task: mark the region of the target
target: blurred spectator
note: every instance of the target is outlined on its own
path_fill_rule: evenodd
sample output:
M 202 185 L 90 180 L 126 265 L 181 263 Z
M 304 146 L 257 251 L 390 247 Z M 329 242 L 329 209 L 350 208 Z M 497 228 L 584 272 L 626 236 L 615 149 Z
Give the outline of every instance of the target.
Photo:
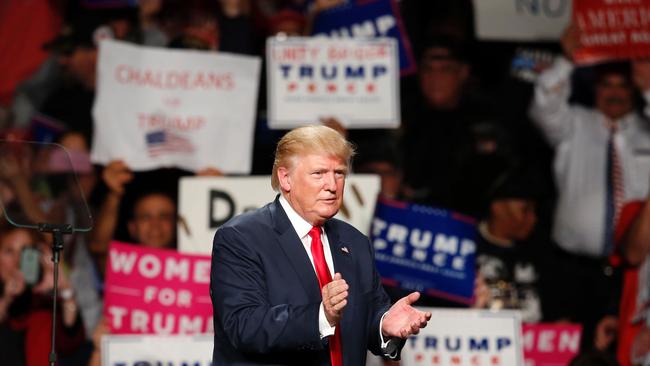
M 74 9 L 69 15 L 58 36 L 45 43 L 42 48 L 50 52 L 51 57 L 32 78 L 24 83 L 17 89 L 14 110 L 17 125 L 25 127 L 37 111 L 62 123 L 65 128 L 83 133 L 88 142 L 92 138 L 92 121 L 91 110 L 94 99 L 98 42 L 102 39 L 111 38 L 135 40 L 137 31 L 132 8 L 126 9 L 94 10 Z
M 306 20 L 304 15 L 297 11 L 288 9 L 284 9 L 274 14 L 269 20 L 269 28 L 268 35 L 273 36 L 283 35 L 286 36 L 300 36 L 305 34 Z
M 619 366 L 619 364 L 614 357 L 610 354 L 605 352 L 599 351 L 590 351 L 578 355 L 570 362 L 568 366 Z
M 489 292 L 486 307 L 493 310 L 508 309 L 521 309 L 523 322 L 537 322 L 542 320 L 541 298 L 538 290 L 540 275 L 539 263 L 532 252 L 528 240 L 537 222 L 536 203 L 541 195 L 534 177 L 531 173 L 521 168 L 511 168 L 505 170 L 496 180 L 489 199 L 487 216 L 478 224 L 479 233 L 477 243 L 477 269 L 481 279 L 485 281 Z
M 355 157 L 353 163 L 353 172 L 361 174 L 378 174 L 381 180 L 381 185 L 380 194 L 386 198 L 397 199 L 401 199 L 402 166 L 396 140 L 391 138 L 391 136 L 383 136 L 386 138 L 374 140 L 369 147 L 364 142 L 356 144 L 358 153 Z
M 648 191 L 648 179 L 650 166 L 646 163 L 650 146 L 648 123 L 635 109 L 635 85 L 642 93 L 650 91 L 650 63 L 640 64 L 632 76 L 628 64 L 601 65 L 596 68 L 597 78 L 594 85 L 595 109 L 569 104 L 571 89 L 570 77 L 574 67 L 571 60 L 579 40 L 578 29 L 572 25 L 561 38 L 565 57 L 559 57 L 551 68 L 542 73 L 536 84 L 533 103 L 529 112 L 555 149 L 554 173 L 559 196 L 555 214 L 553 237 L 558 246 L 554 284 L 556 292 L 552 318 L 567 318 L 583 323 L 583 346 L 589 348 L 593 346 L 595 324 L 606 314 L 615 315 L 619 288 L 618 273 L 607 260 L 613 249 L 613 226 L 624 201 L 644 196 Z
M 161 191 L 150 190 L 145 193 L 133 192 L 138 195 L 130 211 L 127 225 L 130 238 L 132 242 L 155 248 L 170 248 L 175 246 L 176 234 L 176 205 L 173 199 Z M 118 222 L 118 216 L 123 197 L 126 192 L 126 185 L 133 180 L 134 176 L 128 166 L 123 161 L 117 160 L 107 164 L 102 173 L 102 179 L 108 188 L 108 192 L 100 209 L 90 241 L 90 250 L 97 255 L 105 256 L 108 250 L 108 245 L 115 237 L 115 232 Z
M 404 181 L 406 198 L 415 202 L 447 208 L 473 215 L 479 215 L 486 189 L 490 186 L 492 177 L 482 171 L 473 171 L 477 168 L 482 169 L 483 163 L 476 163 L 485 158 L 490 159 L 507 151 L 506 130 L 494 120 L 491 104 L 473 96 L 468 85 L 470 77 L 470 66 L 467 61 L 467 52 L 464 46 L 450 38 L 438 37 L 430 40 L 419 65 L 420 96 L 416 104 L 404 106 L 405 115 L 402 148 L 404 152 Z
M 204 0 L 181 1 L 175 0 L 164 2 L 162 7 L 160 16 L 163 27 L 170 36 L 169 48 L 194 49 L 212 51 L 219 49 L 222 39 L 222 33 L 217 15 L 219 7 L 217 3 Z
M 218 14 L 218 21 L 221 35 L 223 35 L 219 46 L 219 51 L 251 55 L 256 53 L 257 49 L 254 43 L 253 24 L 251 14 L 251 7 L 250 0 L 219 0 L 220 10 Z
M 622 209 L 621 216 L 616 229 L 616 242 L 625 264 L 624 281 L 619 316 L 619 339 L 617 353 L 617 358 L 622 366 L 629 366 L 633 364 L 643 364 L 643 362 L 633 362 L 634 359 L 643 359 L 650 354 L 650 294 L 648 290 L 650 282 L 650 224 L 650 194 L 646 199 L 627 203 Z
M 166 47 L 169 42 L 169 38 L 162 28 L 160 21 L 160 13 L 163 6 L 164 0 L 139 0 L 139 21 L 142 40 L 142 44 L 147 46 L 162 47 Z
M 52 322 L 50 293 L 53 286 L 53 264 L 50 260 L 52 254 L 50 249 L 36 232 L 20 228 L 14 228 L 4 224 L 0 228 L 0 340 L 3 349 L 2 360 L 3 365 L 49 366 L 48 358 L 51 330 L 49 326 Z M 82 323 L 74 293 L 64 270 L 59 272 L 59 301 L 57 320 L 57 352 L 62 360 L 77 352 L 81 352 L 84 341 L 84 333 Z M 27 267 L 23 254 L 27 248 L 37 249 L 38 256 L 36 262 L 30 261 L 41 275 L 35 283 L 28 283 L 30 276 L 23 272 Z
M 59 1 L 34 1 L 9 0 L 0 2 L 0 39 L 2 39 L 2 52 L 0 56 L 0 68 L 2 72 L 0 87 L 0 107 L 6 107 L 10 105 L 13 99 L 15 88 L 18 84 L 36 70 L 47 57 L 47 53 L 41 49 L 41 44 L 55 36 L 62 23 L 62 10 Z M 5 127 L 0 120 L 0 128 Z M 31 20 L 26 22 L 27 17 Z M 16 34 L 19 29 L 20 35 Z

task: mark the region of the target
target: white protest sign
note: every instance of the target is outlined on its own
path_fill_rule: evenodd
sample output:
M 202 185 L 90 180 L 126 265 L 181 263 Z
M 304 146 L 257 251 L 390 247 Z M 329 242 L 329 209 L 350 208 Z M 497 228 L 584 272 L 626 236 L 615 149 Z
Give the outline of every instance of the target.
M 94 126 L 92 161 L 103 165 L 115 159 L 122 159 L 134 170 L 145 170 L 168 166 L 174 166 L 193 171 L 213 167 L 227 173 L 248 174 L 251 166 L 255 113 L 261 60 L 256 57 L 188 50 L 172 50 L 139 46 L 111 40 L 100 42 L 97 75 L 98 87 L 93 110 Z
M 254 177 L 185 177 L 180 180 L 179 187 L 179 205 L 178 250 L 185 253 L 211 254 L 213 238 L 217 228 L 236 215 L 251 210 L 261 207 L 272 201 L 278 193 L 272 190 L 269 176 L 256 176 Z M 369 230 L 380 188 L 380 181 L 377 175 L 351 175 L 346 178 L 346 183 L 343 204 L 336 217 L 351 224 L 360 231 L 367 234 Z
M 420 308 L 432 312 L 432 317 L 426 328 L 422 329 L 418 335 L 409 338 L 402 351 L 401 366 L 474 366 L 478 365 L 493 366 L 504 366 L 523 365 L 523 356 L 521 338 L 521 327 L 520 314 L 515 311 L 504 311 L 494 312 L 486 310 L 454 309 Z
M 181 336 L 150 336 L 128 335 L 108 335 L 102 337 L 101 354 L 101 366 L 108 366 L 164 365 L 179 365 L 212 366 L 213 335 Z
M 563 31 L 570 22 L 572 6 L 572 0 L 473 0 L 475 16 L 475 26 L 478 39 L 485 40 L 508 41 L 555 41 L 559 39 Z
M 399 128 L 399 65 L 396 39 L 390 38 L 378 38 L 340 39 L 297 37 L 295 38 L 268 38 L 267 43 L 268 108 L 269 127 L 279 129 L 284 129 L 318 122 L 322 118 L 331 117 L 338 118 L 347 128 Z

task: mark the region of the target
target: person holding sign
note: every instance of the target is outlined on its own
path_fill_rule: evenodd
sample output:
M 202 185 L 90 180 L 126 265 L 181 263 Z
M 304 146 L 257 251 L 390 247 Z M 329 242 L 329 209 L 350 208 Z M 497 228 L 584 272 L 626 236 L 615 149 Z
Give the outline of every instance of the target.
M 333 129 L 323 126 L 308 126 L 295 129 L 286 134 L 277 145 L 272 177 L 272 187 L 280 193 L 273 202 L 259 209 L 234 217 L 215 233 L 212 258 L 211 291 L 214 313 L 215 342 L 213 357 L 213 365 L 365 365 L 366 349 L 397 360 L 406 338 L 425 327 L 432 314 L 417 310 L 411 306 L 420 296 L 417 291 L 399 300 L 391 307 L 375 268 L 373 248 L 367 237 L 346 223 L 332 218 L 341 206 L 346 176 L 353 150 L 349 142 Z
M 636 111 L 635 93 L 640 92 L 650 102 L 650 62 L 644 61 L 623 62 L 598 65 L 594 68 L 596 76 L 594 91 L 595 109 L 569 104 L 571 89 L 570 77 L 574 67 L 572 60 L 579 45 L 578 27 L 570 26 L 562 37 L 562 45 L 565 56 L 557 59 L 553 66 L 541 74 L 536 84 L 530 115 L 556 150 L 554 166 L 558 197 L 552 236 L 558 247 L 555 289 L 561 302 L 554 307 L 559 311 L 557 318 L 569 317 L 584 324 L 583 345 L 590 349 L 596 322 L 615 307 L 617 280 L 616 272 L 607 259 L 613 249 L 613 230 L 623 202 L 643 197 L 648 190 L 648 177 L 650 173 L 650 131 L 645 117 Z

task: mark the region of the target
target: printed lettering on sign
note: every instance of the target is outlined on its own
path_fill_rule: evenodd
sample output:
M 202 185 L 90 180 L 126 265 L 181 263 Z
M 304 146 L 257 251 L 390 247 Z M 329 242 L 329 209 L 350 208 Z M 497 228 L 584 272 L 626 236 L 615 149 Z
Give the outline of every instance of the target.
M 209 256 L 193 256 L 179 254 L 172 250 L 152 249 L 116 242 L 110 245 L 105 294 L 105 313 L 110 325 L 111 333 L 118 334 L 200 334 L 213 332 L 212 308 L 209 289 L 211 262 Z

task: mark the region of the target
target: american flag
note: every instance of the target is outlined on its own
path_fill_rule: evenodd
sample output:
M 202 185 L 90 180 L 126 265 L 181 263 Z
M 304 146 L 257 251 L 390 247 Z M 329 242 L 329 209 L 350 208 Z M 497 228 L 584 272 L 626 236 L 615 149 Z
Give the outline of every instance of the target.
M 163 129 L 150 132 L 146 134 L 146 140 L 147 150 L 150 157 L 156 157 L 164 154 L 173 153 L 183 153 L 187 154 L 192 153 L 196 150 L 189 139 L 178 134 Z

